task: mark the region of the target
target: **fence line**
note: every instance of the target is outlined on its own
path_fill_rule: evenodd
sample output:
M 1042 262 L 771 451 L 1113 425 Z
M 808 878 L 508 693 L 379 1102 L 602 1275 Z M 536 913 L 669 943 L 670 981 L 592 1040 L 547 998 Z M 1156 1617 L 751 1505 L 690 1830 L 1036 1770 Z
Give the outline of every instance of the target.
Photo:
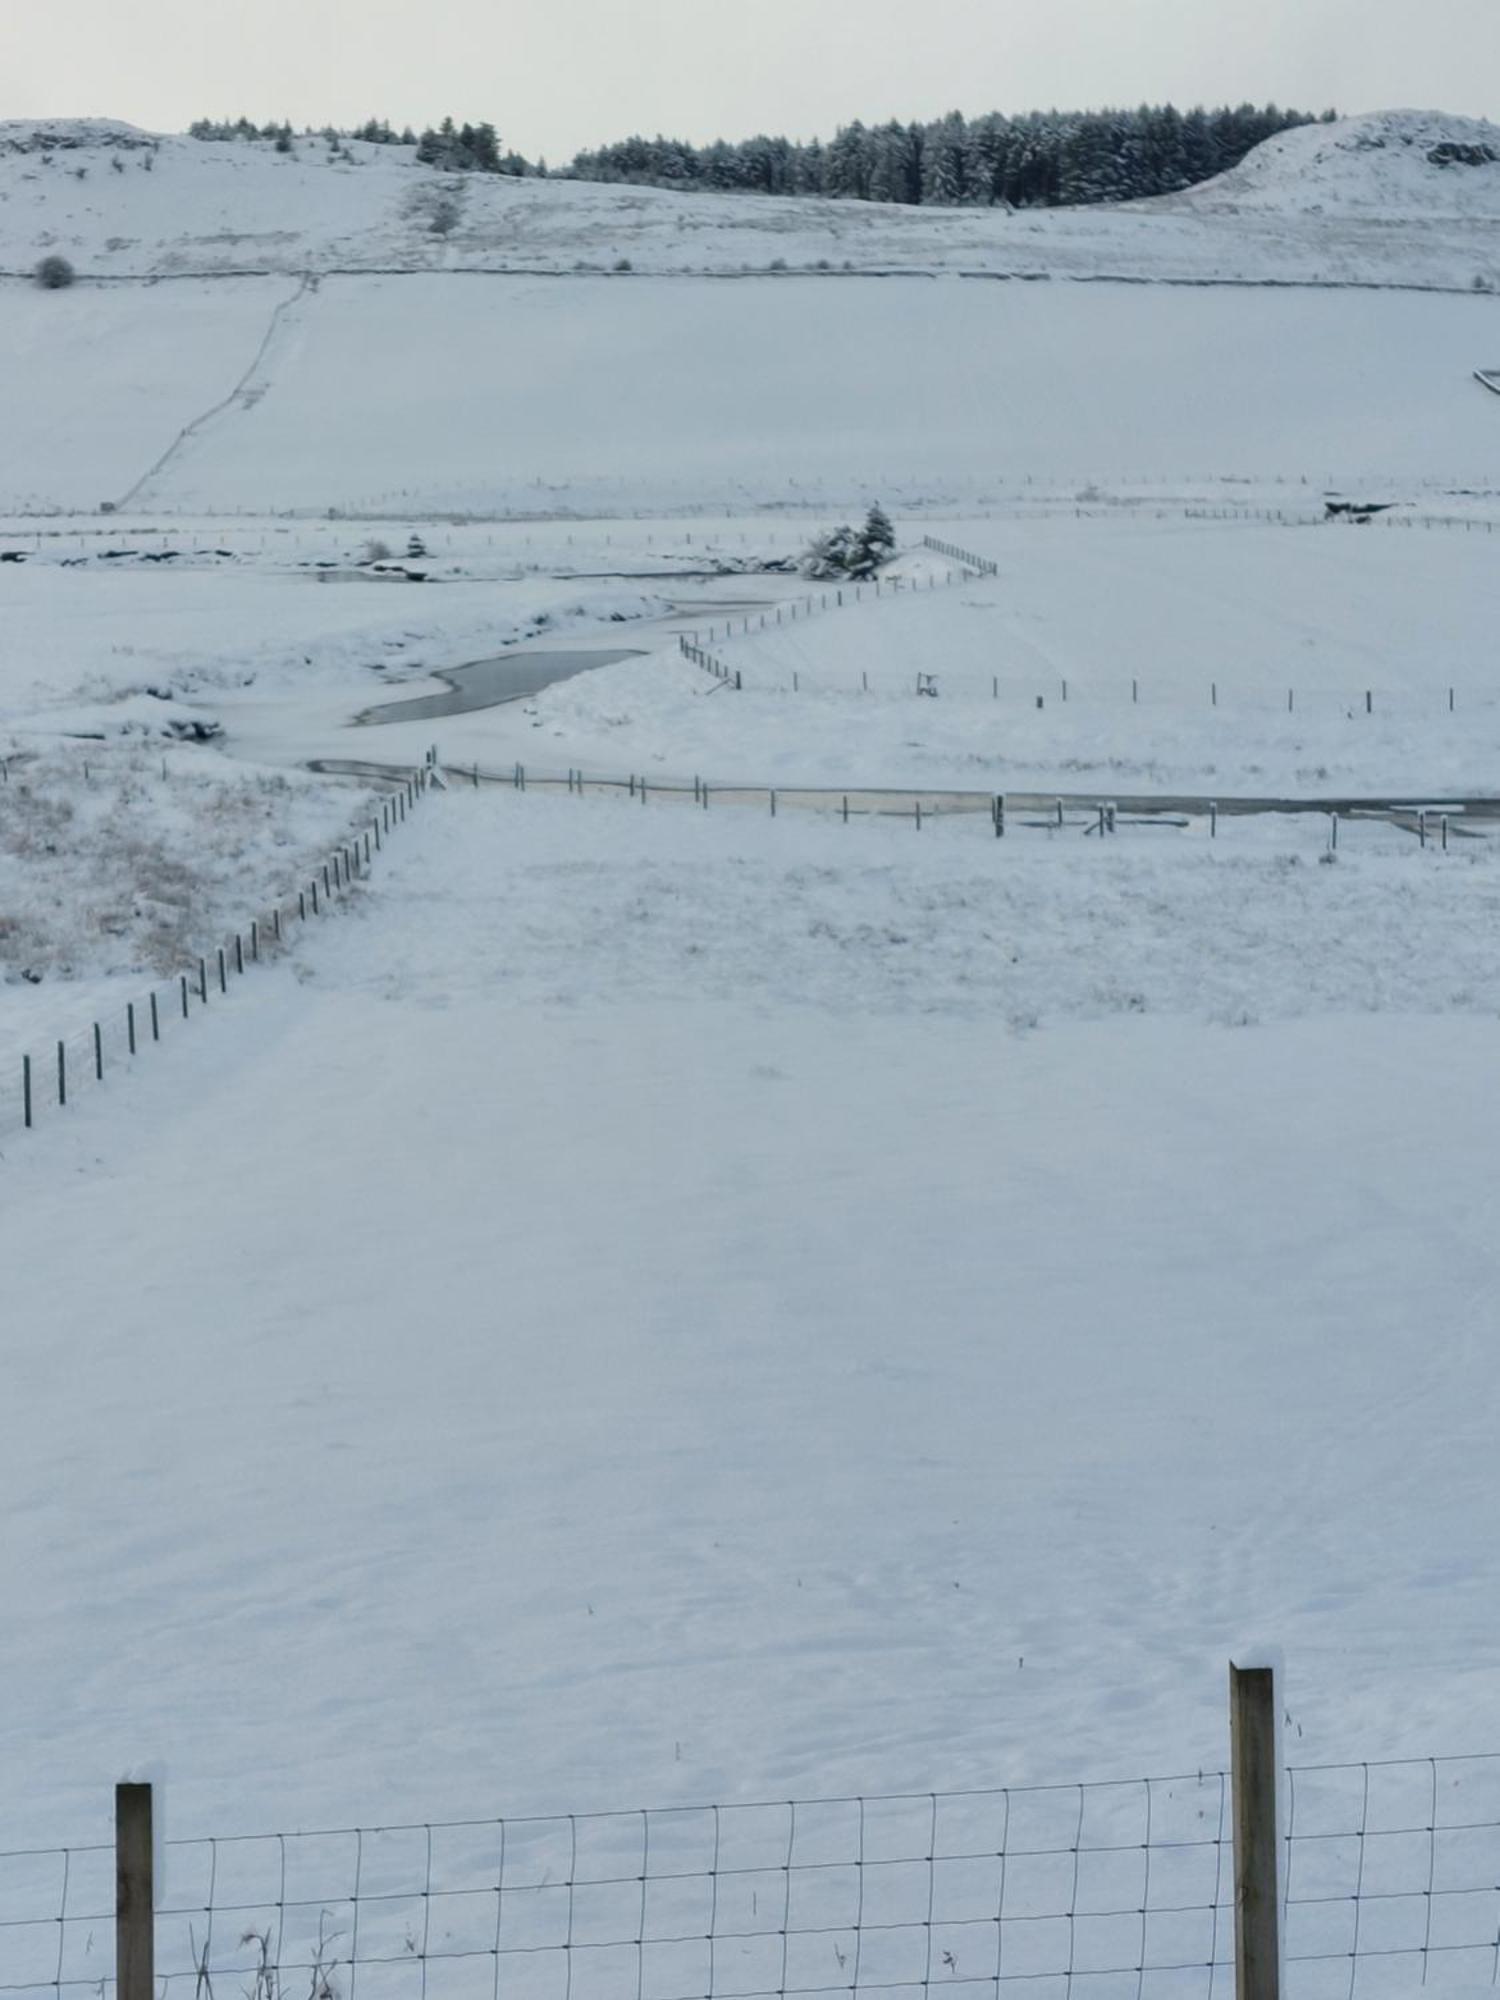
M 789 683 L 759 684 L 765 691 L 839 693 L 903 693 L 924 698 L 937 697 L 959 679 L 960 691 L 976 699 L 1013 700 L 1042 711 L 1052 696 L 1063 702 L 1127 700 L 1123 679 L 1116 697 L 1081 688 L 1079 681 L 1062 676 L 1045 687 L 1002 687 L 1000 674 L 961 676 L 941 662 L 932 669 L 916 669 L 872 683 L 870 669 L 862 668 L 857 690 L 851 680 L 834 685 L 791 668 Z M 728 687 L 743 688 L 743 669 L 731 667 L 712 647 L 732 638 L 756 636 L 845 604 L 846 586 L 753 615 L 678 637 L 681 655 Z M 1197 698 L 1212 709 L 1250 705 L 1267 711 L 1294 714 L 1311 702 L 1332 702 L 1350 716 L 1374 715 L 1379 708 L 1412 701 L 1411 690 L 1368 687 L 1352 690 L 1294 686 L 1264 691 L 1259 701 L 1250 702 L 1211 678 Z M 996 561 L 926 534 L 919 545 L 985 580 L 999 576 Z M 1128 705 L 1149 705 L 1157 701 L 1186 706 L 1186 697 L 1179 693 L 1162 696 L 1143 688 L 1140 676 L 1128 679 Z M 884 584 L 888 595 L 921 589 L 920 580 L 875 577 L 871 586 L 877 600 Z M 1457 682 L 1430 692 L 1439 712 L 1457 714 Z M 967 581 L 969 576 L 950 570 L 944 578 L 929 577 L 927 588 Z M 1500 703 L 1500 691 L 1482 693 L 1464 708 Z M 1226 511 L 1188 510 L 1190 518 L 1227 518 Z M 1351 516 L 1357 525 L 1386 515 Z M 854 585 L 852 602 L 862 600 L 863 585 Z
M 477 789 L 490 784 L 519 791 L 561 791 L 577 797 L 608 795 L 649 803 L 675 803 L 705 810 L 722 806 L 765 809 L 772 818 L 785 811 L 813 811 L 844 821 L 891 819 L 913 823 L 918 832 L 930 821 L 953 816 L 977 820 L 998 839 L 1014 828 L 1110 837 L 1127 828 L 1184 828 L 1196 820 L 1206 821 L 1210 838 L 1217 838 L 1222 819 L 1268 816 L 1316 818 L 1326 824 L 1329 847 L 1338 848 L 1340 822 L 1379 821 L 1414 836 L 1421 847 L 1448 853 L 1451 839 L 1477 836 L 1479 824 L 1500 820 L 1500 799 L 1478 796 L 1444 802 L 1376 796 L 1281 797 L 1027 792 L 996 793 L 958 788 L 776 786 L 588 771 L 577 766 L 558 773 L 518 763 L 501 772 L 476 763 L 440 765 L 447 779 Z M 386 767 L 354 760 L 323 760 L 318 768 L 351 776 L 378 775 Z
M 763 612 L 726 620 L 722 627 L 712 623 L 704 634 L 696 630 L 678 640 L 683 655 L 727 682 L 732 672 L 707 652 L 714 642 L 764 633 L 822 614 L 863 602 L 867 591 L 873 599 L 952 586 L 971 580 L 967 574 L 950 568 L 944 575 L 930 574 L 925 581 L 914 577 L 879 576 L 833 585 L 829 590 L 774 606 Z M 957 552 L 954 559 L 971 565 L 985 575 L 997 575 L 997 567 L 986 559 Z M 925 536 L 922 545 L 936 551 L 940 545 Z M 741 686 L 740 674 L 732 673 L 734 687 Z M 794 692 L 800 687 L 799 676 L 793 672 Z
M 173 978 L 159 983 L 83 1027 L 48 1044 L 40 1055 L 24 1052 L 0 1091 L 0 1135 L 33 1129 L 49 1111 L 64 1109 L 78 1094 L 167 1039 L 262 960 L 278 952 L 294 927 L 326 913 L 368 875 L 385 843 L 433 784 L 435 766 L 429 762 L 411 772 L 380 769 L 376 780 L 395 785 L 376 816 L 330 853 L 295 890 L 189 961 Z
M 718 657 L 683 634 L 679 639 L 679 648 L 683 657 L 701 668 L 722 683 L 739 689 L 742 683 L 739 671 L 731 669 Z
M 1223 1769 L 1133 1779 L 329 1828 L 169 1840 L 156 1890 L 154 1994 L 209 2000 L 647 2000 L 810 2000 L 813 1995 L 888 1993 L 926 2000 L 939 1988 L 1002 2000 L 1004 1989 L 1051 2000 L 1229 2000 L 1236 1988 L 1233 1786 Z M 1277 1911 L 1294 2000 L 1382 2000 L 1411 1986 L 1500 1981 L 1500 1755 L 1295 1766 L 1287 1774 Z M 32 2000 L 84 1991 L 124 2000 L 112 1977 L 115 1849 L 93 1845 L 0 1852 L 0 1994 Z
M 971 553 L 956 545 L 948 543 L 925 534 L 922 539 L 922 546 L 970 569 L 979 576 L 994 577 L 998 575 L 998 565 L 991 559 Z
M 1349 720 L 1397 710 L 1404 718 L 1475 712 L 1500 706 L 1500 688 L 1471 690 L 1456 682 L 1418 691 L 1410 687 L 1373 686 L 1351 689 L 1311 686 L 1268 687 L 1246 695 L 1228 682 L 1209 680 L 1191 692 L 1178 688 L 1162 689 L 1139 676 L 1123 677 L 1109 690 L 1064 675 L 1044 683 L 1008 683 L 1003 675 L 966 672 L 939 660 L 933 668 L 884 673 L 864 667 L 840 679 L 837 669 L 792 670 L 790 680 L 756 682 L 759 691 L 793 694 L 951 696 L 990 703 L 1003 702 L 1041 711 L 1052 703 L 1185 708 L 1191 705 L 1233 713 L 1298 715 L 1319 704 L 1330 705 Z M 686 642 L 681 642 L 684 653 L 718 677 L 738 680 L 739 670 L 729 669 L 721 659 L 688 654 Z

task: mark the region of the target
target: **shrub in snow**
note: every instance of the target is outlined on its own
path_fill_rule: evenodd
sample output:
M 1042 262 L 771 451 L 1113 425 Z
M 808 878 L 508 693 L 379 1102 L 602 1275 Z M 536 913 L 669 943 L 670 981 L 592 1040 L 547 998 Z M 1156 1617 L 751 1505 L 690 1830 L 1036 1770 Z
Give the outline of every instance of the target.
M 74 283 L 76 275 L 73 265 L 67 258 L 56 254 L 51 254 L 42 258 L 35 267 L 35 282 L 43 289 L 53 290 L 66 288 Z
M 846 524 L 815 540 L 806 552 L 801 566 L 804 574 L 815 581 L 848 577 L 858 580 L 871 578 L 895 553 L 895 537 L 891 522 L 879 504 L 871 507 L 862 527 L 857 530 Z
M 814 540 L 806 552 L 801 566 L 804 575 L 814 580 L 828 580 L 849 575 L 854 539 L 853 529 L 846 524 Z

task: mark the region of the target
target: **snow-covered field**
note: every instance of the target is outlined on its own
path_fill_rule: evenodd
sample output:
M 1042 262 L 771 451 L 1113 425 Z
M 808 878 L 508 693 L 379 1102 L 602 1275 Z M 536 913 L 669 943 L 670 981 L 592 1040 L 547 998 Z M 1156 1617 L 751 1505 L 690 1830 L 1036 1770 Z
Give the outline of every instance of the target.
M 1333 867 L 1225 846 L 1180 868 L 1148 845 L 988 845 L 957 826 L 927 835 L 460 791 L 406 831 L 368 900 L 163 1053 L 6 1158 L 7 1374 L 26 1414 L 3 1459 L 7 1782 L 31 1837 L 87 1834 L 100 1821 L 103 1777 L 145 1749 L 170 1751 L 179 1831 L 1179 1769 L 1222 1758 L 1221 1663 L 1248 1630 L 1277 1632 L 1292 1654 L 1303 1755 L 1483 1747 L 1495 1557 L 1471 1488 L 1452 1474 L 1495 1420 L 1483 1349 L 1496 1270 L 1487 1163 L 1493 1119 L 1494 862 L 1449 867 L 1388 835 Z
M 187 421 L 232 395 L 271 320 L 268 280 L 47 293 L 0 287 L 0 329 L 32 355 L 63 330 L 64 366 L 34 363 L 35 395 L 0 418 L 0 508 L 76 507 L 133 494 L 132 509 L 184 513 L 630 513 L 851 504 L 874 492 L 893 505 L 972 505 L 1034 483 L 1280 481 L 1305 500 L 1300 484 L 1483 487 L 1500 423 L 1500 402 L 1471 378 L 1500 355 L 1500 304 L 1494 297 L 1173 289 L 1126 285 L 1015 286 L 871 279 L 735 283 L 413 276 L 332 278 L 285 307 L 250 386 L 170 450 Z M 172 350 L 199 350 L 182 388 L 157 398 L 166 333 Z M 111 451 L 68 449 L 98 428 Z M 155 429 L 111 413 L 157 411 Z
M 1497 1561 L 1488 1516 L 1500 847 L 1480 826 L 1424 848 L 1398 825 L 1309 815 L 1119 830 L 856 819 L 456 786 L 433 797 L 329 922 L 0 1154 L 1 1845 L 102 1834 L 112 1776 L 153 1754 L 171 1764 L 174 1831 L 193 1832 L 1219 1768 L 1224 1656 L 1249 1633 L 1283 1643 L 1304 1758 L 1490 1750 Z M 182 952 L 257 908 L 370 809 L 368 788 L 309 773 L 311 758 L 585 769 L 688 779 L 1093 793 L 1496 793 L 1494 400 L 1470 376 L 1500 354 L 1493 298 L 762 276 L 740 283 L 475 275 L 460 262 L 576 261 L 584 229 L 684 270 L 695 205 L 633 190 L 476 186 L 461 231 L 417 258 L 398 160 L 341 170 L 177 143 L 71 182 L 28 151 L 0 155 L 0 243 L 21 269 L 41 239 L 181 282 L 0 293 L 29 389 L 5 407 L 0 623 L 0 1065 L 113 1009 Z M 1490 226 L 1487 187 L 1394 150 L 1367 187 L 1336 135 L 1150 214 L 1033 217 L 799 213 L 796 228 L 848 230 L 869 255 L 899 230 L 935 265 L 1039 231 L 1058 270 L 1088 233 L 1160 276 L 1171 243 L 1289 277 L 1317 254 L 1418 279 Z M 441 670 L 510 650 L 640 652 L 522 701 L 437 722 L 355 723 L 383 698 L 436 693 Z M 769 564 L 875 497 L 897 510 L 900 590 L 790 621 L 813 587 Z M 1326 482 L 1471 526 L 1319 525 Z M 778 227 L 778 204 L 718 202 L 716 250 Z M 995 559 L 997 577 L 954 580 L 923 531 Z M 712 630 L 738 691 L 683 659 L 678 635 Z M 287 273 L 363 263 L 302 292 Z M 203 281 L 236 259 L 279 276 Z

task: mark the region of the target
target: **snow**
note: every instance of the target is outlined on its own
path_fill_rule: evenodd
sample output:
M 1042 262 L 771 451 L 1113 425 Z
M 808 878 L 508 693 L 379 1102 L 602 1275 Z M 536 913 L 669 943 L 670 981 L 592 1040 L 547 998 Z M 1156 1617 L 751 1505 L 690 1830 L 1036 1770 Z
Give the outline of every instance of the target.
M 29 1415 L 3 1459 L 0 1587 L 13 1610 L 6 1768 L 36 1838 L 89 1832 L 124 1746 L 170 1734 L 176 1821 L 185 1830 L 982 1782 L 1218 1765 L 1225 1656 L 1249 1623 L 1277 1632 L 1299 1664 L 1298 1721 L 1327 1755 L 1481 1747 L 1494 1553 L 1450 1467 L 1495 1421 L 1482 1347 L 1496 1260 L 1489 1211 L 1494 1009 L 1455 1014 L 1420 969 L 1459 949 L 1492 988 L 1495 921 L 1474 903 L 1489 878 L 1402 848 L 1287 870 L 1273 856 L 1153 861 L 1150 850 L 985 843 L 964 828 L 924 834 L 457 791 L 407 830 L 370 897 L 149 1062 L 6 1153 L 9 1371 Z M 1204 976 L 1263 1025 L 1217 1026 Z M 1043 1025 L 1006 1025 L 1030 998 Z
M 174 1834 L 1211 1770 L 1225 1763 L 1224 1664 L 1251 1630 L 1286 1649 L 1299 1760 L 1485 1751 L 1498 1565 L 1477 1476 L 1497 1421 L 1490 1351 L 1500 854 L 1486 819 L 1424 849 L 1398 825 L 1309 814 L 1086 833 L 969 816 L 913 821 L 455 785 L 427 800 L 334 913 L 27 1134 L 14 1130 L 18 1056 L 97 1019 L 115 1024 L 158 970 L 261 907 L 370 810 L 368 787 L 310 773 L 310 758 L 544 767 L 730 781 L 1082 791 L 1494 793 L 1492 401 L 1470 377 L 1499 354 L 1489 297 L 958 280 L 1024 254 L 1060 276 L 1252 273 L 1467 284 L 1488 229 L 1485 169 L 1429 167 L 1424 120 L 1409 114 L 1308 135 L 1229 186 L 1129 215 L 916 215 L 538 184 L 474 185 L 454 238 L 436 243 L 402 207 L 418 171 L 398 156 L 348 168 L 95 128 L 0 134 L 0 257 L 22 272 L 42 245 L 172 282 L 0 287 L 0 322 L 26 366 L 5 418 L 0 570 L 0 1159 L 5 1845 L 108 1836 L 109 1778 L 153 1751 L 171 1759 Z M 490 653 L 595 647 L 641 655 L 439 727 L 353 718 Z M 760 567 L 877 497 L 897 511 L 900 591 L 803 616 L 815 586 Z M 948 276 L 689 279 L 683 267 L 818 256 L 836 228 L 851 263 L 890 251 Z M 362 544 L 421 529 L 424 584 L 374 580 Z M 1317 525 L 1327 484 L 1399 505 L 1368 528 Z M 680 657 L 678 635 L 708 629 L 745 684 L 728 690 Z M 951 579 L 923 530 L 995 558 L 997 577 Z M 660 279 L 571 275 L 623 248 Z M 212 744 L 165 743 L 164 724 L 217 723 Z M 547 277 L 464 268 L 537 259 Z
M 4 462 L 4 504 L 8 509 L 92 509 L 126 491 L 178 431 L 231 390 L 259 347 L 269 314 L 288 289 L 281 280 L 251 279 L 228 286 L 195 282 L 180 287 L 101 290 L 85 287 L 51 293 L 20 285 L 0 288 L 5 347 L 14 381 L 25 383 L 25 393 L 7 395 L 0 413 L 0 462 Z
M 954 786 L 981 791 L 1193 792 L 1203 795 L 1462 795 L 1492 792 L 1500 729 L 1500 687 L 1486 667 L 1497 604 L 1492 533 L 1142 520 L 1128 517 L 1082 521 L 1019 519 L 940 524 L 938 532 L 999 561 L 997 579 L 951 582 L 947 563 L 917 550 L 895 566 L 909 584 L 776 625 L 775 607 L 705 610 L 714 654 L 742 676 L 742 690 L 725 689 L 669 650 L 559 682 L 532 701 L 470 716 L 437 730 L 451 759 L 503 770 L 513 764 L 765 784 Z M 273 757 L 288 718 L 246 714 L 235 721 L 258 756 Z M 383 754 L 415 759 L 434 729 L 381 728 Z M 936 675 L 938 700 L 915 697 L 917 672 Z M 340 755 L 334 735 L 319 736 L 327 755 Z
M 1034 485 L 1254 479 L 1358 486 L 1386 482 L 1485 487 L 1496 409 L 1472 379 L 1500 347 L 1500 308 L 1492 297 L 1170 289 L 1148 286 L 1017 286 L 859 279 L 717 285 L 682 278 L 624 287 L 614 280 L 407 276 L 328 279 L 281 311 L 251 392 L 230 398 L 260 338 L 247 321 L 285 299 L 263 280 L 50 294 L 0 287 L 0 328 L 16 328 L 36 381 L 33 405 L 6 418 L 0 507 L 80 506 L 132 492 L 135 513 L 599 514 L 853 505 L 877 494 L 891 506 L 970 505 Z M 165 355 L 196 351 L 182 396 L 150 426 L 112 412 L 155 410 Z M 223 402 L 173 450 L 175 432 Z
M 1500 124 L 1424 111 L 1392 111 L 1289 130 L 1256 147 L 1238 167 L 1173 199 L 1183 207 L 1231 213 L 1268 209 L 1305 215 L 1335 211 L 1346 217 L 1370 214 L 1387 223 L 1396 218 L 1434 213 L 1500 219 Z
M 1258 149 L 1234 174 L 1181 196 L 1112 208 L 1041 211 L 909 209 L 881 204 L 708 194 L 486 176 L 441 176 L 416 164 L 413 149 L 349 143 L 350 160 L 329 161 L 322 141 L 299 141 L 295 154 L 279 156 L 269 144 L 154 137 L 95 121 L 0 124 L 0 268 L 27 274 L 44 252 L 63 252 L 91 277 L 174 277 L 250 270 L 294 276 L 335 271 L 611 270 L 625 259 L 620 290 L 641 274 L 680 272 L 903 270 L 1088 278 L 1106 275 L 1187 282 L 1404 284 L 1466 289 L 1476 280 L 1500 285 L 1493 240 L 1500 169 L 1433 168 L 1424 154 L 1442 141 L 1495 144 L 1495 127 L 1435 113 L 1385 112 L 1288 133 Z M 450 234 L 432 232 L 430 201 L 437 190 L 449 189 L 461 213 Z

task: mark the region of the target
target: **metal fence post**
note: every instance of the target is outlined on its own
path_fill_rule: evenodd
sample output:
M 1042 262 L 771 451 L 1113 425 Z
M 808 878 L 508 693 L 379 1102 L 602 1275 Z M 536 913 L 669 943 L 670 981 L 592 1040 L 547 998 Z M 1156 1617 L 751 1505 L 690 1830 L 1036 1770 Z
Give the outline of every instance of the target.
M 154 2000 L 154 1913 L 152 1791 L 150 1783 L 121 1783 L 116 1786 L 116 2000 Z
M 1236 2000 L 1279 2000 L 1280 1974 L 1277 1811 L 1278 1755 L 1275 1673 L 1270 1666 L 1242 1668 L 1230 1663 L 1230 1684 L 1235 1912 Z

